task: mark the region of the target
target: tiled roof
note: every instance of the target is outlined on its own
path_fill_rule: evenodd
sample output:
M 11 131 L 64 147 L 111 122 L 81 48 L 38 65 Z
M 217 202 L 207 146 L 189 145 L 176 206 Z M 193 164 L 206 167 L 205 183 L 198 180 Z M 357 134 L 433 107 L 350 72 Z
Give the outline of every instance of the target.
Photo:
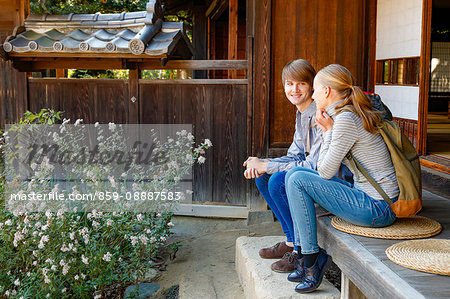
M 20 53 L 27 53 L 27 57 L 34 53 L 47 53 L 51 58 L 51 53 L 66 53 L 68 57 L 74 53 L 83 54 L 101 54 L 101 56 L 124 53 L 139 55 L 143 54 L 152 57 L 162 58 L 171 56 L 177 47 L 185 47 L 184 51 L 178 53 L 186 53 L 184 59 L 191 57 L 193 53 L 190 42 L 185 33 L 182 22 L 163 22 L 160 8 L 156 6 L 156 1 L 149 1 L 146 11 L 130 12 L 125 12 L 114 14 L 97 14 L 41 15 L 29 15 L 22 26 L 17 27 L 14 34 L 8 37 L 0 47 L 12 56 L 21 56 Z

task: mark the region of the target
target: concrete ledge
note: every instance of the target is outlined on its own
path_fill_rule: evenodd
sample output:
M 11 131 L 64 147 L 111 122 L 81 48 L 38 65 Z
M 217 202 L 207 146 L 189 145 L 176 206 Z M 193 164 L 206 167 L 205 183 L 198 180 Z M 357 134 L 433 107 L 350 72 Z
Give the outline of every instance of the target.
M 317 291 L 307 294 L 297 294 L 294 290 L 297 283 L 290 282 L 286 279 L 288 274 L 278 273 L 271 271 L 270 266 L 275 260 L 260 259 L 258 252 L 260 248 L 271 246 L 285 239 L 283 236 L 251 237 L 243 236 L 236 239 L 236 270 L 246 298 L 258 299 L 269 298 L 279 299 L 300 298 L 309 298 L 313 299 L 322 298 L 340 298 L 340 292 L 329 282 L 325 278 Z

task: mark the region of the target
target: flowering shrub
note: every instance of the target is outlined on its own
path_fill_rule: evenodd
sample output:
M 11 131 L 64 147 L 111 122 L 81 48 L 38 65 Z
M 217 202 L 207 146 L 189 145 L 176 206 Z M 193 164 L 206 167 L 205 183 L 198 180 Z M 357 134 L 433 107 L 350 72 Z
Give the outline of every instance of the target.
M 56 298 L 89 297 L 102 298 L 112 285 L 121 288 L 139 281 L 152 265 L 151 261 L 155 258 L 171 232 L 173 211 L 176 200 L 167 200 L 163 203 L 154 201 L 150 204 L 130 206 L 130 201 L 119 203 L 111 209 L 102 202 L 90 204 L 87 211 L 85 206 L 68 203 L 57 206 L 57 211 L 40 202 L 5 206 L 6 201 L 3 180 L 0 207 L 0 260 L 2 267 L 0 274 L 0 292 L 3 296 L 16 298 L 47 297 Z M 131 163 L 119 178 L 112 175 L 118 166 L 102 163 L 86 165 L 71 164 L 63 171 L 71 185 L 69 189 L 54 177 L 55 166 L 49 157 L 44 157 L 41 162 L 32 164 L 29 170 L 28 179 L 24 180 L 10 168 L 5 168 L 9 192 L 27 193 L 32 192 L 61 192 L 67 196 L 83 192 L 110 192 L 119 196 L 127 194 L 147 194 L 155 190 L 172 190 L 189 170 L 195 162 L 204 163 L 203 151 L 212 145 L 209 139 L 194 149 L 194 137 L 186 131 L 179 131 L 176 136 L 163 142 L 154 137 L 154 154 L 163 153 L 158 158 L 165 157 L 165 163 L 151 163 L 147 166 Z M 106 129 L 96 124 L 99 153 L 116 151 L 126 146 L 120 138 L 121 126 L 110 123 Z M 68 125 L 69 121 L 64 119 L 62 126 L 58 127 L 59 133 L 46 134 L 64 150 L 72 149 L 77 146 L 80 138 Z M 20 159 L 20 147 L 8 149 L 5 159 Z M 16 125 L 12 130 L 29 132 L 30 126 Z M 82 120 L 76 120 L 76 126 L 82 126 Z M 81 154 L 73 152 L 71 158 Z M 172 244 L 173 249 L 179 244 Z

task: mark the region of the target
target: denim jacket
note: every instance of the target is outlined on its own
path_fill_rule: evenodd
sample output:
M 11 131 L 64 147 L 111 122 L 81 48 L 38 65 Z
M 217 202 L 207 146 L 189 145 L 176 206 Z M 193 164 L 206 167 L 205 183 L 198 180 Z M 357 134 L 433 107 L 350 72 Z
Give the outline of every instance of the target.
M 316 103 L 313 101 L 306 109 L 303 113 L 297 110 L 296 117 L 295 131 L 293 141 L 289 148 L 286 156 L 276 158 L 268 159 L 269 161 L 267 168 L 267 173 L 272 174 L 276 172 L 288 171 L 294 167 L 299 166 L 311 169 L 316 170 L 322 140 L 321 136 L 323 131 L 317 126 L 312 126 L 315 122 L 314 118 L 316 111 Z M 307 153 L 308 144 L 307 140 L 309 134 L 310 146 L 310 152 Z

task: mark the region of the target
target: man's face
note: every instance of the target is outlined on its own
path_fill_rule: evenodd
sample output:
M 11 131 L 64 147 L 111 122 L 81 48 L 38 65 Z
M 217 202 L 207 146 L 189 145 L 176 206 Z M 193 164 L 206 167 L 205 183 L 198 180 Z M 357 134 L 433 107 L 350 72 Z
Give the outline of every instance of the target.
M 313 89 L 311 85 L 309 83 L 287 79 L 289 80 L 285 80 L 284 87 L 284 89 L 286 96 L 291 103 L 296 106 L 301 104 L 305 102 L 309 99 L 311 98 Z

